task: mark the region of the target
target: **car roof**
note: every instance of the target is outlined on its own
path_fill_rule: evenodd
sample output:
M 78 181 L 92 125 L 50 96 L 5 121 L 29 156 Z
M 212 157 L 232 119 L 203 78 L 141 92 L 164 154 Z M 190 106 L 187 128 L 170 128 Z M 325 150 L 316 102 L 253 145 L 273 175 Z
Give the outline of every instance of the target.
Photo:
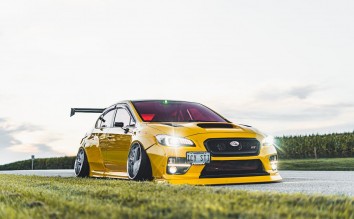
M 189 101 L 177 100 L 161 99 L 140 99 L 138 100 L 126 100 L 118 102 L 115 104 L 112 105 L 121 104 L 127 103 L 142 102 L 158 101 L 178 102 L 194 103 L 197 103 L 195 102 Z

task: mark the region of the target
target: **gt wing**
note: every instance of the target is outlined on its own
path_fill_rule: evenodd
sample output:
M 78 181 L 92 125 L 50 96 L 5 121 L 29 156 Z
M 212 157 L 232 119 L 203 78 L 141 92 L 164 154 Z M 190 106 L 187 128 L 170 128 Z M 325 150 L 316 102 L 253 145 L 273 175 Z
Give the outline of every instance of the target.
M 106 109 L 104 108 L 71 108 L 70 118 L 71 117 L 75 115 L 75 113 L 101 113 Z

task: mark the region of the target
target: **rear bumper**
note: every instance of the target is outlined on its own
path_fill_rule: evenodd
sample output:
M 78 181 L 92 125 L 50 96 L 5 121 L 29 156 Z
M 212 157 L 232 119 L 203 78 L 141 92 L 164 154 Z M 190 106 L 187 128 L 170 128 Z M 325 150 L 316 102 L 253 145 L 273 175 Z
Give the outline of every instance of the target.
M 283 179 L 282 178 L 279 173 L 274 173 L 274 174 L 262 176 L 247 176 L 239 177 L 217 178 L 202 178 L 190 179 L 192 178 L 186 179 L 177 179 L 161 180 L 157 180 L 160 181 L 165 181 L 172 184 L 181 184 L 202 185 L 213 185 L 234 184 L 255 183 L 275 182 L 279 182 Z

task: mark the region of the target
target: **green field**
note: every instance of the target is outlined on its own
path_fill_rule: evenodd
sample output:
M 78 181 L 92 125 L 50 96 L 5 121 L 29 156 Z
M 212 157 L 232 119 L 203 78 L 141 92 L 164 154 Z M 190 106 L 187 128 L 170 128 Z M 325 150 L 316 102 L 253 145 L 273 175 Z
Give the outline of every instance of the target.
M 83 218 L 354 218 L 354 198 L 335 196 L 320 196 L 297 194 L 281 194 L 265 192 L 250 192 L 199 186 L 177 186 L 147 182 L 135 182 L 119 180 L 48 177 L 28 176 L 0 175 L 0 218 Z
M 284 160 L 280 160 L 279 163 L 279 170 L 292 170 L 325 171 L 354 171 L 354 158 L 330 158 L 326 159 L 325 158 L 321 159 L 304 159 Z

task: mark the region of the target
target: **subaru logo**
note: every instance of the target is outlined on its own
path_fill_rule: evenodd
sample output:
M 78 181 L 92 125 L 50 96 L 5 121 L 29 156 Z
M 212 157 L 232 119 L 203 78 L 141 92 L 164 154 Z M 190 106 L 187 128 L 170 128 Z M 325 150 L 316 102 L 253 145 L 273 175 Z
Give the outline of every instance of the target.
M 236 147 L 240 145 L 241 144 L 237 141 L 231 141 L 230 144 L 231 146 Z

